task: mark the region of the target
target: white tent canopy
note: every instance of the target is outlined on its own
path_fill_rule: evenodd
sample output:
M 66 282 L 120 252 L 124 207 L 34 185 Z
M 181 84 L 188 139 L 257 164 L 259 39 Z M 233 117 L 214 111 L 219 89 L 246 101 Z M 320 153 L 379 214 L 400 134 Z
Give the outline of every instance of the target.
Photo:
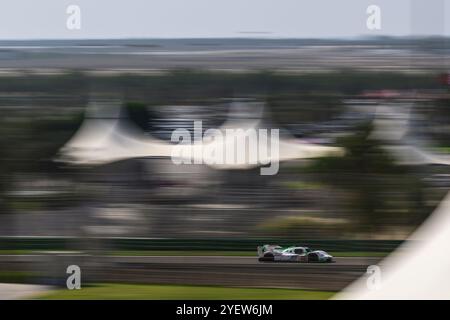
M 426 145 L 422 146 L 424 143 L 413 136 L 414 129 L 412 124 L 414 119 L 411 109 L 411 103 L 404 104 L 390 105 L 382 105 L 377 107 L 376 116 L 374 120 L 374 130 L 370 133 L 370 138 L 379 140 L 384 143 L 383 149 L 393 156 L 397 164 L 402 165 L 428 165 L 432 164 L 439 165 L 450 165 L 450 155 L 440 154 L 429 150 Z
M 228 119 L 218 130 L 222 135 L 210 141 L 204 141 L 201 145 L 197 140 L 191 144 L 178 145 L 158 139 L 141 131 L 127 119 L 121 117 L 121 105 L 117 101 L 103 100 L 90 104 L 86 113 L 87 117 L 80 128 L 61 150 L 59 160 L 67 163 L 85 165 L 100 165 L 133 158 L 156 157 L 171 157 L 175 152 L 174 148 L 178 148 L 178 153 L 185 155 L 191 155 L 192 161 L 200 161 L 218 169 L 244 169 L 275 161 L 285 161 L 334 155 L 341 155 L 345 152 L 341 148 L 316 145 L 302 142 L 294 137 L 284 134 L 279 141 L 279 151 L 275 156 L 270 147 L 272 143 L 269 132 L 267 142 L 257 154 L 256 160 L 250 163 L 247 161 L 251 155 L 252 150 L 246 149 L 246 155 L 229 164 L 217 163 L 202 151 L 206 148 L 217 150 L 223 150 L 234 147 L 235 139 L 253 139 L 245 134 L 250 130 L 264 129 L 263 108 L 253 106 L 252 117 L 247 119 L 241 117 L 233 119 L 238 113 L 242 117 L 242 108 L 242 104 L 233 104 Z M 226 134 L 227 130 L 234 130 L 239 129 L 237 136 L 230 136 Z

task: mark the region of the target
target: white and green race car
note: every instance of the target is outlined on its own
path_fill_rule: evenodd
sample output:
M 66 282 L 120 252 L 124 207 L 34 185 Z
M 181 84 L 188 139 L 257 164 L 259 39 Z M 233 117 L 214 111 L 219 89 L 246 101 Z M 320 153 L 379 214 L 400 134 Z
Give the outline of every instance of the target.
M 262 262 L 300 262 L 309 263 L 313 262 L 320 263 L 329 263 L 333 262 L 333 256 L 322 250 L 316 250 L 312 251 L 307 247 L 292 246 L 292 247 L 283 248 L 277 245 L 264 245 L 257 247 L 258 256 L 258 260 Z

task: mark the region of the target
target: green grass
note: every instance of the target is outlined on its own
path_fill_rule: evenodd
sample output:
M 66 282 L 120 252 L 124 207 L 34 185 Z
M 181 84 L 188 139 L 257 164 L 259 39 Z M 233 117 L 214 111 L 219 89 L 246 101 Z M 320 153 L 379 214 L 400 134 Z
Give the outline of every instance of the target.
M 309 190 L 317 190 L 325 188 L 323 187 L 325 186 L 319 183 L 312 182 L 294 181 L 290 181 L 283 184 L 288 188 L 292 189 Z
M 192 299 L 219 300 L 234 299 L 245 300 L 253 299 L 258 300 L 279 299 L 298 300 L 302 299 L 307 300 L 319 300 L 328 299 L 334 295 L 334 292 L 285 289 L 247 288 L 236 288 L 212 286 L 191 286 L 169 285 L 108 284 L 100 284 L 95 286 L 83 287 L 79 290 L 69 290 L 65 289 L 52 291 L 39 298 L 42 299 L 56 299 L 60 300 L 73 299 L 84 299 L 82 300 L 97 299 L 105 300 L 118 299 L 149 300 L 178 300 Z
M 36 274 L 31 272 L 23 271 L 13 271 L 9 270 L 11 271 L 0 271 L 0 283 L 24 283 L 36 276 Z
M 256 257 L 256 251 L 218 251 L 196 250 L 189 250 L 185 251 L 179 250 L 121 250 L 117 251 L 106 252 L 106 255 L 121 256 L 233 256 Z M 351 252 L 330 252 L 330 254 L 336 257 L 384 257 L 388 255 L 388 252 L 371 252 L 363 251 L 359 252 L 357 251 Z M 45 251 L 21 250 L 0 250 L 0 255 L 21 255 L 41 253 L 45 253 Z
M 18 249 L 16 250 L 0 250 L 0 255 L 22 255 L 33 254 L 36 252 L 32 250 L 28 250 Z
M 250 256 L 257 257 L 257 251 L 219 251 L 197 250 L 188 250 L 184 251 L 180 250 L 123 250 L 119 251 L 115 251 L 107 253 L 108 254 L 118 256 Z
M 339 257 L 385 257 L 391 253 L 387 252 L 360 252 L 357 251 L 353 252 L 329 252 L 332 256 Z
M 56 253 L 54 252 L 61 253 L 72 253 L 75 251 L 59 250 L 41 250 L 21 249 L 13 249 L 11 250 L 0 250 L 0 255 L 32 255 L 41 254 Z
M 450 147 L 439 147 L 435 148 L 437 152 L 445 153 L 450 154 Z
M 192 250 L 186 251 L 174 251 L 170 250 L 166 251 L 156 250 L 143 250 L 139 251 L 114 251 L 107 254 L 118 256 L 233 256 L 256 257 L 257 255 L 256 251 L 204 251 L 200 250 L 196 251 Z M 360 252 L 357 251 L 353 252 L 330 252 L 330 254 L 336 257 L 384 257 L 388 255 L 388 252 L 366 252 L 362 251 Z

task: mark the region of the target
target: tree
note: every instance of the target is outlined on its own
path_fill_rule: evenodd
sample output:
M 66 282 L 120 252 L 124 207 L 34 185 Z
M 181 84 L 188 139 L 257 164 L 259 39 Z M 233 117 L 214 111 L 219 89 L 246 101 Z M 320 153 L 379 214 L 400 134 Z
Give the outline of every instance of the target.
M 346 201 L 346 209 L 356 223 L 355 227 L 356 231 L 375 231 L 380 230 L 388 224 L 391 226 L 400 224 L 404 225 L 417 220 L 413 218 L 423 213 L 423 205 L 418 195 L 421 194 L 420 179 L 412 174 L 408 167 L 396 165 L 390 155 L 385 152 L 378 141 L 368 138 L 372 128 L 372 124 L 366 124 L 357 128 L 355 133 L 339 140 L 338 144 L 345 148 L 346 152 L 344 157 L 332 157 L 317 159 L 307 170 L 312 173 L 316 173 L 321 182 L 328 184 L 340 189 L 347 191 L 350 196 L 350 201 Z

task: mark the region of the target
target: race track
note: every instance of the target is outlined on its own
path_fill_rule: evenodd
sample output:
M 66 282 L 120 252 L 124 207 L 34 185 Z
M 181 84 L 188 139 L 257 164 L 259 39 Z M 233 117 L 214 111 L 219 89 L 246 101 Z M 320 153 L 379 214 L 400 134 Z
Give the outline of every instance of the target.
M 42 279 L 54 277 L 65 279 L 67 265 L 76 264 L 81 267 L 84 282 L 118 282 L 162 284 L 211 285 L 246 287 L 294 288 L 336 291 L 340 290 L 365 273 L 369 265 L 377 264 L 381 258 L 338 257 L 334 263 L 302 263 L 258 262 L 257 257 L 205 256 L 94 256 L 82 254 L 76 255 L 60 254 L 49 255 L 0 256 L 0 267 L 5 266 L 22 269 L 25 265 L 28 270 L 34 272 L 38 270 L 45 275 Z
M 110 277 L 116 274 L 117 278 L 104 279 L 111 281 L 118 281 L 124 277 L 136 282 L 186 284 L 258 287 L 273 287 L 327 290 L 337 291 L 343 288 L 366 272 L 368 266 L 379 263 L 379 258 L 349 258 L 343 257 L 337 258 L 335 263 L 296 263 L 258 262 L 257 257 L 242 257 L 196 256 L 182 257 L 152 256 L 150 257 L 108 257 L 111 267 Z
M 345 265 L 349 266 L 360 265 L 367 265 L 376 264 L 381 258 L 369 257 L 335 257 L 336 262 L 330 264 L 318 263 L 303 263 L 269 262 L 259 262 L 255 254 L 255 257 L 223 256 L 110 256 L 106 258 L 110 261 L 124 263 L 160 263 L 183 264 L 196 264 L 200 263 L 205 264 L 245 265 L 260 265 L 264 264 L 305 266 L 329 265 Z

